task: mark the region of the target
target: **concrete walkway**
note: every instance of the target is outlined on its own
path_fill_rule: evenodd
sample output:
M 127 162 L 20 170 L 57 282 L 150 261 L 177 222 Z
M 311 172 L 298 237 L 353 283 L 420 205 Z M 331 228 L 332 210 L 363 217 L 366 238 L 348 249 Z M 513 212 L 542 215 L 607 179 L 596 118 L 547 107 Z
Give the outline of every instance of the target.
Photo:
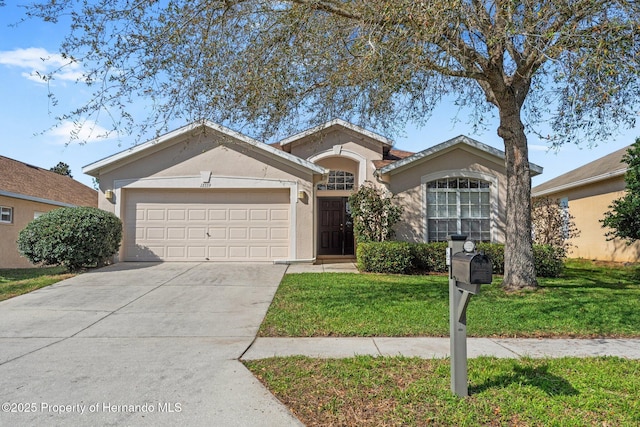
M 288 266 L 287 274 L 296 273 L 305 273 L 309 272 L 316 273 L 332 272 L 343 273 L 357 273 L 359 272 L 354 261 L 352 260 L 345 260 L 337 263 L 335 260 L 319 260 L 313 264 L 302 263 L 304 264 L 292 264 Z
M 301 426 L 300 422 L 256 380 L 238 359 L 252 342 L 287 266 L 201 263 L 121 263 L 83 274 L 56 284 L 0 303 L 0 426 L 96 425 L 165 426 L 211 426 Z
M 317 358 L 345 358 L 360 355 L 383 356 L 399 356 L 429 358 L 449 358 L 450 343 L 449 338 L 431 338 L 427 337 L 409 338 L 382 337 L 366 338 L 322 338 L 257 338 L 242 358 L 246 360 L 261 359 L 270 357 L 302 355 Z M 640 359 L 640 339 L 515 339 L 467 338 L 468 357 L 491 356 L 502 358 L 519 358 L 524 357 L 541 358 L 615 356 L 631 359 Z

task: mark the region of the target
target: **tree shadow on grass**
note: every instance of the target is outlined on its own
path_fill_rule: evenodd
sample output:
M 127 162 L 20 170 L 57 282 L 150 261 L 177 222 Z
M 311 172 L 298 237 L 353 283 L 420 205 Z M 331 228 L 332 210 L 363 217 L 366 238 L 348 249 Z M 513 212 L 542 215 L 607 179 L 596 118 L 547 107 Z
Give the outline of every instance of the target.
M 549 368 L 547 364 L 540 366 L 530 366 L 514 365 L 512 372 L 505 373 L 489 379 L 483 383 L 478 385 L 470 385 L 469 390 L 470 394 L 476 394 L 494 388 L 506 388 L 511 385 L 530 386 L 538 388 L 544 392 L 549 396 L 567 396 L 578 395 L 579 391 L 577 390 L 565 379 L 549 372 Z

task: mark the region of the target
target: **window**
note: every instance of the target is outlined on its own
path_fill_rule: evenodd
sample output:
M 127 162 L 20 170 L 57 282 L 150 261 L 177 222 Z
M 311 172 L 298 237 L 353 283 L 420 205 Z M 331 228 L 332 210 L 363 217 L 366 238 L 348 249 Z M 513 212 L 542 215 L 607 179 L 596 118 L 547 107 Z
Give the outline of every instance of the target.
M 560 212 L 562 220 L 562 231 L 563 239 L 567 240 L 570 236 L 571 218 L 569 211 L 569 201 L 568 197 L 563 197 L 565 198 L 560 199 L 559 206 L 561 212 Z
M 426 191 L 427 207 L 427 219 L 428 241 L 446 241 L 450 234 L 463 234 L 476 241 L 491 241 L 490 218 L 491 214 L 490 193 L 490 186 L 489 182 L 477 179 L 461 178 L 448 178 L 428 182 Z
M 0 207 L 0 223 L 12 223 L 13 221 L 13 208 L 9 207 Z
M 45 214 L 45 212 L 35 211 L 34 214 L 34 219 L 36 219 L 41 216 Z
M 334 170 L 331 170 L 327 182 L 318 184 L 317 189 L 320 190 L 354 190 L 354 175 L 350 172 Z

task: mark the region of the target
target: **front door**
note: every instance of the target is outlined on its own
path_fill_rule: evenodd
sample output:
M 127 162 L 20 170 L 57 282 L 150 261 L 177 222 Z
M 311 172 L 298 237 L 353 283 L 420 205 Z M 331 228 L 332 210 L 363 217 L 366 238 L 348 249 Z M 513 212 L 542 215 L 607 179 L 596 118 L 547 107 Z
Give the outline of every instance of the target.
M 318 231 L 318 255 L 354 255 L 354 243 L 353 226 L 347 197 L 323 197 L 318 199 L 319 212 Z

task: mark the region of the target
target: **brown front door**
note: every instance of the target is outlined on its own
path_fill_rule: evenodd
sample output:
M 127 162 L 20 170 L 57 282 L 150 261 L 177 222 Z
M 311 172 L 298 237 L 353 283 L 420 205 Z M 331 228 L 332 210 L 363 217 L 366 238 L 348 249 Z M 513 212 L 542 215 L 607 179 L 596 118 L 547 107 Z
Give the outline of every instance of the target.
M 318 199 L 319 212 L 318 235 L 318 255 L 354 255 L 354 245 L 353 224 L 348 209 L 348 198 L 344 197 L 324 197 Z

